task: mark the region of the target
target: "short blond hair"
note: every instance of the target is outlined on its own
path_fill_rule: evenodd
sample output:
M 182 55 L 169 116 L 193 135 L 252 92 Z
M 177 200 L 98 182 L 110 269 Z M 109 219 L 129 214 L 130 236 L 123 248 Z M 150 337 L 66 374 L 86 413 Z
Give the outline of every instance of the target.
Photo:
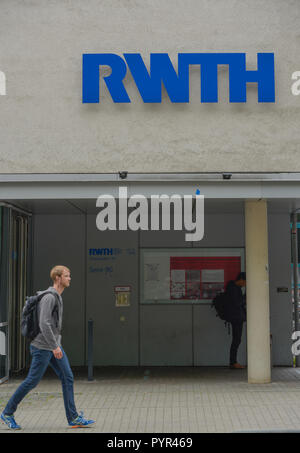
M 57 265 L 51 269 L 50 276 L 53 282 L 55 282 L 57 277 L 61 277 L 64 271 L 67 270 L 69 273 L 70 271 L 70 269 L 65 266 L 61 265 Z

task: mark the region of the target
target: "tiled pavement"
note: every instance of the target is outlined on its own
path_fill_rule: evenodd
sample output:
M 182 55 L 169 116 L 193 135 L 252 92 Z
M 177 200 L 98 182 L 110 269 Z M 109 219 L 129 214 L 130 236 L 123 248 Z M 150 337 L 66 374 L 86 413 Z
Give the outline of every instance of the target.
M 75 402 L 78 410 L 83 410 L 86 416 L 98 421 L 93 427 L 79 432 L 130 433 L 207 433 L 253 431 L 300 431 L 300 368 L 272 368 L 272 383 L 261 385 L 248 384 L 246 370 L 231 370 L 224 368 L 167 368 L 152 367 L 148 368 L 101 368 L 94 371 L 94 381 L 88 382 L 86 372 L 75 370 Z M 66 421 L 60 383 L 50 370 L 39 384 L 21 403 L 15 415 L 17 421 L 24 428 L 19 432 L 44 433 L 74 432 L 79 430 L 68 428 Z M 1 412 L 10 396 L 24 378 L 18 377 L 0 385 L 0 408 Z M 6 426 L 1 424 L 0 433 L 10 432 Z

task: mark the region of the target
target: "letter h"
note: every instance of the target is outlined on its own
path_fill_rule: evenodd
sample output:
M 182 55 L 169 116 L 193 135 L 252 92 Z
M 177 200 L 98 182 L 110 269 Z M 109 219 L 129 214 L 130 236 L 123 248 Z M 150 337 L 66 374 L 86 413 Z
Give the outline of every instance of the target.
M 239 54 L 233 54 L 229 65 L 230 93 L 230 102 L 246 102 L 247 98 L 247 82 L 257 82 L 258 86 L 258 103 L 267 102 L 275 102 L 275 88 L 274 65 L 274 53 L 257 53 L 257 70 L 246 70 L 246 53 L 241 53 Z

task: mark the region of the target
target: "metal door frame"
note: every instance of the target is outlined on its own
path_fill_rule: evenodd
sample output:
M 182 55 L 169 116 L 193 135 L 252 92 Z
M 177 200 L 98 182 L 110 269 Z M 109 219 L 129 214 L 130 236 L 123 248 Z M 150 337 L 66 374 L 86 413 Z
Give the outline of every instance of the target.
M 0 319 L 0 328 L 6 328 L 5 337 L 5 368 L 4 375 L 0 375 L 0 384 L 8 380 L 9 376 L 9 300 L 10 296 L 9 291 L 9 282 L 10 266 L 9 262 L 10 250 L 10 211 L 7 211 L 5 215 L 6 219 L 6 223 L 4 228 L 4 211 L 1 211 L 1 217 L 0 254 L 0 267 L 1 265 L 5 266 L 5 271 L 1 268 L 1 272 L 4 272 L 6 278 L 7 284 L 5 294 L 3 292 L 1 297 L 5 297 L 5 303 L 6 303 L 4 319 Z M 7 238 L 6 245 L 7 246 L 3 247 L 4 231 L 7 233 Z M 2 258 L 4 259 L 2 262 Z
M 29 267 L 31 264 L 32 231 L 31 227 L 32 225 L 31 218 L 32 214 L 12 205 L 0 202 L 0 207 L 7 208 L 7 221 L 6 226 L 7 230 L 6 247 L 6 259 L 4 263 L 7 272 L 6 279 L 7 284 L 5 297 L 7 302 L 6 313 L 6 319 L 0 320 L 0 328 L 6 328 L 5 336 L 6 338 L 5 347 L 6 351 L 5 376 L 0 376 L 0 384 L 8 380 L 13 363 L 15 364 L 18 369 L 24 368 L 26 364 L 26 347 L 24 339 L 20 338 L 20 331 L 14 333 L 14 329 L 18 329 L 18 323 L 26 296 L 25 291 L 31 290 L 31 282 L 29 276 Z M 12 361 L 11 353 L 16 354 Z M 12 256 L 18 251 L 18 256 Z M 14 258 L 18 260 L 15 263 Z M 18 280 L 18 289 L 16 286 Z M 10 337 L 14 335 L 13 339 Z
M 5 348 L 5 354 L 6 358 L 5 365 L 5 377 L 4 375 L 1 379 L 0 377 L 0 384 L 1 384 L 8 380 L 9 376 L 9 346 L 8 335 L 8 331 L 9 325 L 8 327 L 8 322 L 4 322 L 0 323 L 0 328 L 3 327 L 7 327 L 7 331 L 5 337 L 6 337 Z

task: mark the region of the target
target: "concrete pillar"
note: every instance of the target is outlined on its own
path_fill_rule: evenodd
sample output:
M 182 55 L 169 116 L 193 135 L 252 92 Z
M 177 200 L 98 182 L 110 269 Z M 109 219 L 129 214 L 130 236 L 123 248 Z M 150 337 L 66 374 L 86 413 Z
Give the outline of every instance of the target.
M 267 204 L 266 200 L 247 200 L 245 203 L 245 236 L 246 256 L 247 324 L 248 383 L 268 383 L 271 381 L 270 336 L 269 298 L 268 246 L 267 211 Z

